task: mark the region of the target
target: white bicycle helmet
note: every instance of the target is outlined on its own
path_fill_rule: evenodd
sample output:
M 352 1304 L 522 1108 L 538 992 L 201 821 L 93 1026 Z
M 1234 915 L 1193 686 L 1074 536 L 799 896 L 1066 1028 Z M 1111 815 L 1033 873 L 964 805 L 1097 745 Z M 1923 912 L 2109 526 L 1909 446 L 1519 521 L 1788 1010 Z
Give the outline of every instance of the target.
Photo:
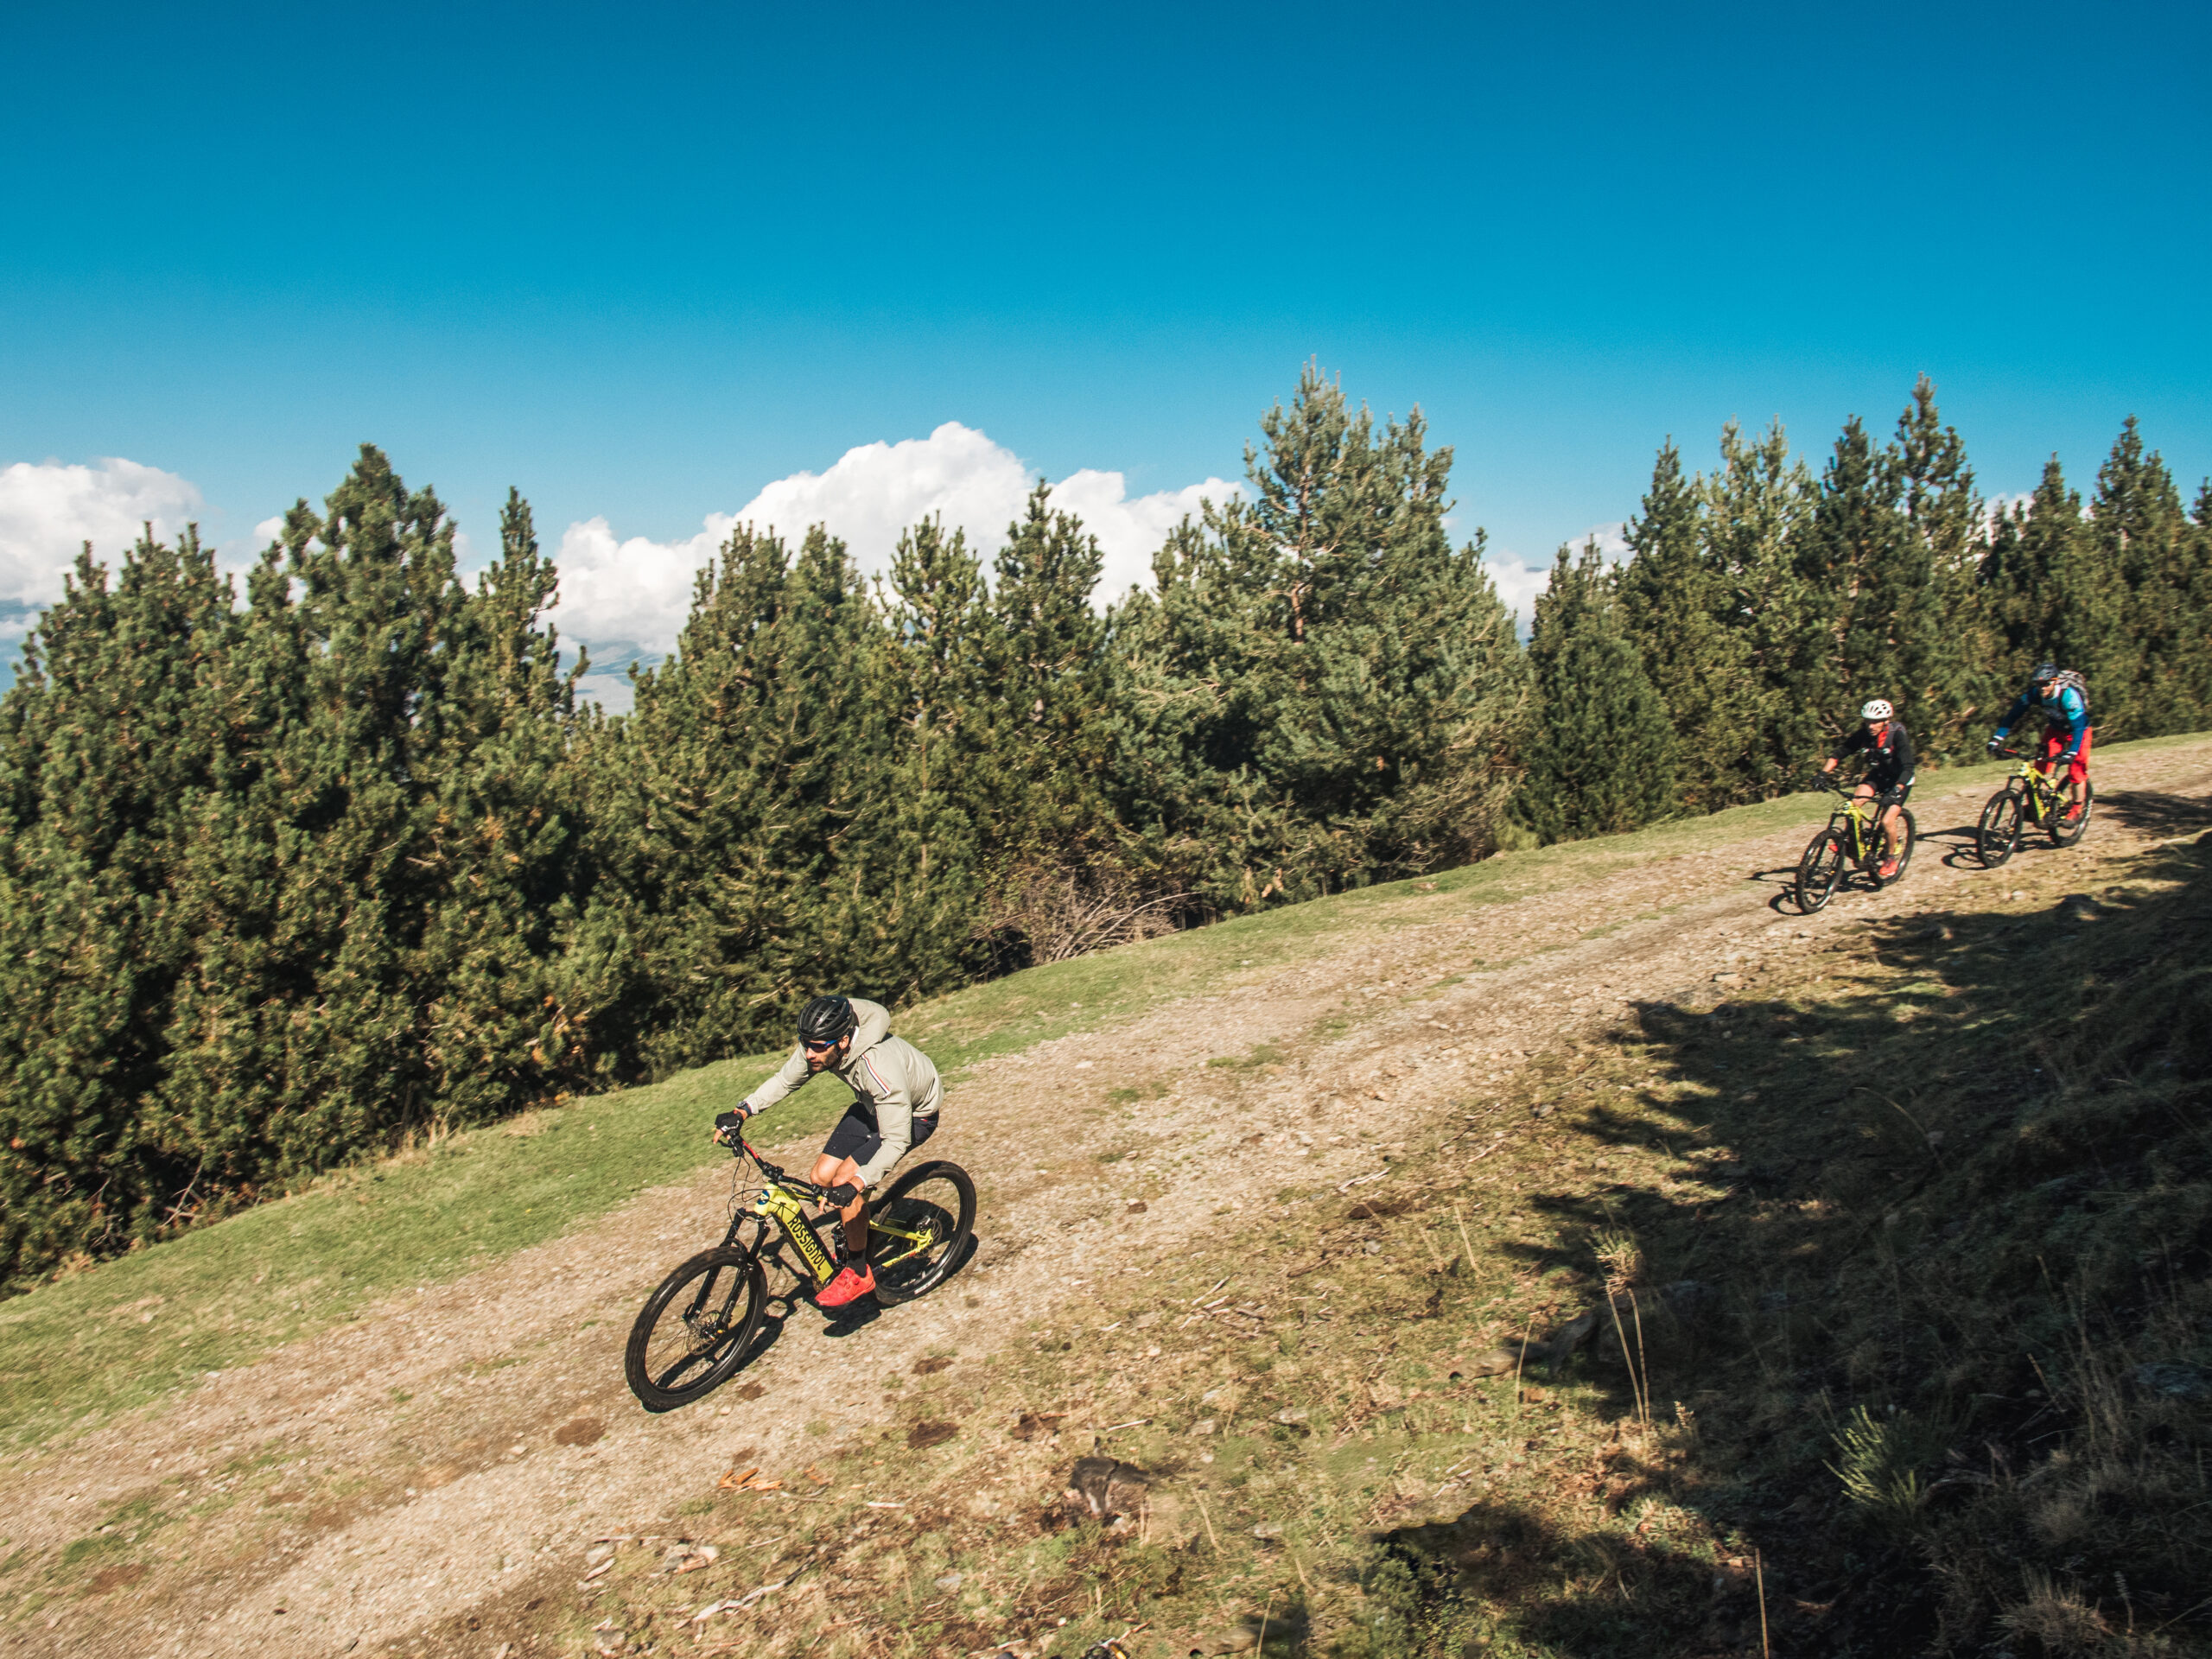
M 1891 704 L 1885 699 L 1876 698 L 1866 702 L 1860 710 L 1861 718 L 1868 721 L 1889 720 L 1893 717 L 1895 712 Z

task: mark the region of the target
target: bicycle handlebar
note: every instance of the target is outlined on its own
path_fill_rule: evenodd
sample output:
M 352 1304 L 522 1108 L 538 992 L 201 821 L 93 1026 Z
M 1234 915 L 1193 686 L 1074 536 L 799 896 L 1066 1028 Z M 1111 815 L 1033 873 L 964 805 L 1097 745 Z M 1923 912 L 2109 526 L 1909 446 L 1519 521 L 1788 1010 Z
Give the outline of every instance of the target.
M 741 1131 L 734 1143 L 726 1142 L 734 1157 L 750 1158 L 769 1181 L 791 1191 L 804 1198 L 819 1199 L 826 1196 L 827 1189 L 814 1183 L 790 1176 L 780 1167 L 765 1160 L 743 1137 Z

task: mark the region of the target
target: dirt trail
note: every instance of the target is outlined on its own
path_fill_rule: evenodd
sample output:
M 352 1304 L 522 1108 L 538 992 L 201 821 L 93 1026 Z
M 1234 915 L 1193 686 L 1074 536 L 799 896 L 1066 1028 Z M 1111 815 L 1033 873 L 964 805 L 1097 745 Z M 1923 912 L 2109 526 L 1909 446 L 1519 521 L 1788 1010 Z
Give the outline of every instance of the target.
M 620 1381 L 620 1345 L 638 1303 L 668 1267 L 720 1234 L 729 1183 L 722 1173 L 647 1193 L 596 1224 L 450 1284 L 391 1299 L 351 1324 L 0 1472 L 0 1511 L 10 1547 L 50 1560 L 127 1505 L 175 1518 L 93 1580 L 34 1612 L 0 1611 L 0 1644 L 11 1653 L 333 1655 L 386 1647 L 454 1618 L 572 1598 L 586 1543 L 606 1534 L 681 1531 L 676 1516 L 740 1455 L 772 1468 L 802 1465 L 825 1443 L 892 1421 L 877 1385 L 932 1351 L 984 1357 L 1062 1308 L 1115 1262 L 1109 1242 L 1139 1232 L 1147 1250 L 1219 1228 L 1220 1182 L 1182 1180 L 1215 1154 L 1247 1196 L 1375 1174 L 1452 1098 L 1471 1096 L 1573 1028 L 1612 1020 L 1630 1001 L 1709 1000 L 1777 956 L 1817 948 L 1834 930 L 1881 915 L 1946 906 L 2015 885 L 2011 870 L 1984 872 L 1940 832 L 1972 823 L 1987 785 L 1916 799 L 1927 839 L 1907 881 L 1880 895 L 1853 892 L 1810 919 L 1774 902 L 1808 831 L 1802 826 L 1631 869 L 1580 887 L 1471 908 L 1440 894 L 1435 921 L 1372 928 L 1295 967 L 1252 970 L 1214 995 L 1173 1003 L 1131 1023 L 1046 1046 L 1056 1066 L 1087 1065 L 1088 1091 L 1045 1084 L 1029 1056 L 996 1059 L 963 1078 L 930 1152 L 969 1166 L 982 1187 L 981 1249 L 969 1270 L 932 1297 L 842 1327 L 802 1306 L 744 1379 L 765 1391 L 747 1402 L 734 1383 L 699 1407 L 656 1418 L 639 1409 Z M 2200 795 L 2212 789 L 2212 741 L 2105 761 L 2100 786 Z M 2080 851 L 2084 869 L 2158 839 L 2101 815 Z M 1294 1052 L 1281 1068 L 1207 1067 L 1267 1043 Z M 1109 1105 L 1107 1090 L 1132 1084 L 1166 1090 L 1135 1112 Z M 1150 1208 L 1134 1222 L 1122 1200 L 1141 1192 Z

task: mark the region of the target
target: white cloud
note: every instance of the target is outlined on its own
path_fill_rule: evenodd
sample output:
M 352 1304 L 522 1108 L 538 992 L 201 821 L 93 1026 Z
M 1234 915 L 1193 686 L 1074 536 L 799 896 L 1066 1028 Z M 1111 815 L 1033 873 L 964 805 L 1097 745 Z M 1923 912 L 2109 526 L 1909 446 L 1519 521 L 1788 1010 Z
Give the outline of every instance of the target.
M 1519 632 L 1525 639 L 1533 624 L 1535 600 L 1548 588 L 1553 568 L 1548 563 L 1541 566 L 1529 566 L 1513 555 L 1484 561 L 1484 569 L 1492 578 L 1504 607 L 1516 614 Z
M 65 575 L 83 542 L 92 540 L 97 555 L 112 567 L 123 550 L 137 539 L 145 521 L 152 520 L 157 537 L 170 537 L 200 513 L 203 504 L 198 487 L 178 475 L 120 458 L 104 458 L 96 465 L 16 462 L 0 469 L 0 601 L 46 606 L 60 599 Z
M 662 544 L 640 537 L 618 541 L 603 515 L 568 525 L 555 558 L 560 575 L 560 605 L 554 620 L 567 638 L 635 646 L 651 654 L 671 652 L 689 610 L 694 573 L 712 557 L 737 520 L 731 515 L 710 514 L 700 532 L 683 542 Z
M 1626 521 L 1617 521 L 1591 527 L 1569 540 L 1568 546 L 1578 555 L 1586 544 L 1594 541 L 1606 563 L 1617 564 L 1626 560 L 1632 551 L 1625 538 Z
M 1525 640 L 1532 626 L 1535 599 L 1548 589 L 1554 565 L 1551 559 L 1537 565 L 1526 563 L 1519 555 L 1505 552 L 1484 563 L 1507 607 L 1516 613 L 1520 632 Z M 1631 551 L 1625 539 L 1625 521 L 1618 521 L 1590 527 L 1567 542 L 1571 554 L 1579 555 L 1584 547 L 1594 540 L 1603 558 L 1611 565 L 1627 560 Z
M 1020 458 L 979 431 L 949 421 L 925 438 L 856 446 L 822 474 L 803 472 L 770 484 L 735 512 L 709 515 L 698 534 L 675 543 L 617 537 L 604 517 L 573 523 L 563 534 L 556 560 L 563 575 L 560 622 L 565 636 L 669 652 L 689 610 L 694 572 L 713 556 L 734 525 L 746 522 L 795 541 L 817 522 L 844 540 L 864 573 L 887 569 L 900 533 L 931 513 L 967 531 L 969 544 L 987 558 L 1003 544 L 1007 525 L 1020 515 L 1034 476 Z M 1103 601 L 1149 578 L 1150 558 L 1174 524 L 1207 497 L 1224 501 L 1238 486 L 1221 480 L 1131 499 L 1123 474 L 1085 468 L 1054 485 L 1053 505 L 1078 516 L 1100 543 L 1104 566 L 1096 597 Z

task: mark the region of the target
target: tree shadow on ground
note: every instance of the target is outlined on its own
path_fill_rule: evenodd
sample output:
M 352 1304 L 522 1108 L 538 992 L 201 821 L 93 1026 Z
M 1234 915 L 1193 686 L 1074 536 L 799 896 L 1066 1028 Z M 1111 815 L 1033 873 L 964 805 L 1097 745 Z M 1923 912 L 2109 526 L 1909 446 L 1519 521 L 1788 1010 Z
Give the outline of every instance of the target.
M 2123 790 L 2097 798 L 2097 810 L 2122 825 L 2152 836 L 2176 836 L 2212 828 L 2212 800 L 2201 797 L 2186 797 L 2142 790 Z
M 1613 1036 L 1613 1053 L 1649 1069 L 1635 1108 L 1599 1104 L 1558 1121 L 1599 1143 L 1658 1153 L 1660 1176 L 1523 1198 L 1556 1223 L 1563 1244 L 1523 1249 L 1530 1270 L 1591 1266 L 1589 1240 L 1628 1231 L 1643 1255 L 1645 1285 L 1690 1287 L 1681 1338 L 1650 1345 L 1639 1375 L 1594 1344 L 1573 1365 L 1599 1408 L 1627 1419 L 1641 1391 L 1660 1420 L 1681 1409 L 1675 1462 L 1616 1491 L 1693 1510 L 1763 1564 L 1770 1636 L 1794 1655 L 1892 1655 L 1980 1647 L 2021 1632 L 2031 1580 L 2085 1624 L 2194 1620 L 2212 1557 L 2182 1517 L 2208 1496 L 2198 1459 L 2212 1428 L 2152 1399 L 2144 1376 L 2212 1381 L 2212 1140 L 2205 1116 L 2212 863 L 2196 846 L 2146 855 L 2098 900 L 2076 893 L 2031 915 L 1930 911 L 1841 929 L 1826 970 L 1790 994 L 1717 1003 L 1644 1002 Z M 1454 1594 L 1511 1603 L 1513 1633 L 1563 1658 L 1758 1651 L 1729 1567 L 1574 1513 L 1481 1503 L 1446 1525 L 1390 1533 L 1429 1618 Z M 2202 821 L 2206 804 L 2131 797 L 2133 825 Z

